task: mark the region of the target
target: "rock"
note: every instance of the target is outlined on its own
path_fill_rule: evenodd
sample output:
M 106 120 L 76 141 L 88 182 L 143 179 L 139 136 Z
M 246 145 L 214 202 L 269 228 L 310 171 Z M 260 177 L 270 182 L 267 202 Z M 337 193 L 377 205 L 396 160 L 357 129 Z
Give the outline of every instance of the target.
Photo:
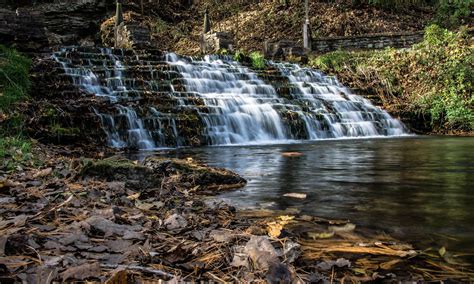
M 286 40 L 279 40 L 281 41 L 273 42 L 269 41 L 265 42 L 264 47 L 264 51 L 265 57 L 276 58 L 284 58 L 289 56 L 298 57 L 302 57 L 306 56 L 306 53 L 302 46 L 300 46 L 297 42 Z
M 290 241 L 286 241 L 284 244 L 283 249 L 283 255 L 284 257 L 287 261 L 287 263 L 292 263 L 300 256 L 301 252 L 301 247 L 298 243 Z
M 272 246 L 267 237 L 263 236 L 252 236 L 245 246 L 244 251 L 249 257 L 252 261 L 257 269 L 262 270 L 267 270 L 272 262 L 279 262 L 277 252 L 273 246 Z
M 131 238 L 141 239 L 142 237 L 139 232 L 142 228 L 141 226 L 135 225 L 134 226 L 128 225 L 117 224 L 111 221 L 99 216 L 93 216 L 85 220 L 85 223 L 89 225 L 90 227 L 103 233 L 105 237 L 116 235 L 122 236 L 125 239 L 133 239 Z
M 86 178 L 93 177 L 104 179 L 110 182 L 113 181 L 123 182 L 126 188 L 140 190 L 152 188 L 162 188 L 162 179 L 172 176 L 171 182 L 165 183 L 171 187 L 174 185 L 189 185 L 189 187 L 195 187 L 195 191 L 200 190 L 218 190 L 236 188 L 245 185 L 246 181 L 238 175 L 228 170 L 203 166 L 192 161 L 173 159 L 168 159 L 153 157 L 146 159 L 142 165 L 121 157 L 111 157 L 111 158 L 100 160 L 89 160 L 84 166 L 82 170 L 82 176 Z M 114 189 L 121 190 L 122 185 L 109 183 Z
M 272 284 L 275 283 L 279 284 L 280 283 L 292 283 L 293 276 L 287 265 L 277 262 L 272 262 L 269 267 L 268 271 L 266 275 L 267 282 Z
M 317 268 L 325 271 L 329 270 L 334 266 L 336 266 L 340 268 L 345 266 L 349 267 L 351 266 L 351 262 L 349 260 L 342 258 L 340 258 L 335 261 L 325 261 L 321 262 L 316 266 Z
M 234 236 L 234 235 L 231 231 L 221 230 L 212 230 L 209 235 L 212 238 L 217 242 L 221 242 L 220 243 L 224 242 L 228 242 L 232 240 Z
M 229 51 L 233 51 L 234 49 L 234 42 L 233 38 L 231 34 L 226 32 L 218 32 L 214 33 L 208 33 L 204 34 L 202 41 L 201 48 L 204 53 L 216 53 L 220 50 L 224 49 Z
M 250 266 L 249 261 L 249 257 L 247 253 L 245 253 L 245 246 L 234 246 L 233 249 L 234 252 L 233 257 L 231 264 L 232 267 L 242 267 L 249 268 Z
M 172 215 L 166 219 L 165 218 L 164 224 L 167 229 L 171 231 L 182 229 L 188 226 L 188 223 L 185 218 L 178 214 L 174 214 Z
M 199 230 L 197 231 L 193 231 L 191 234 L 194 238 L 200 241 L 201 241 L 206 238 L 207 233 L 205 233 L 207 232 L 203 230 Z
M 0 9 L 0 41 L 2 44 L 13 45 L 19 50 L 29 52 L 41 52 L 50 50 L 53 47 L 64 45 L 74 45 L 78 43 L 81 38 L 86 38 L 93 34 L 98 34 L 99 24 L 105 17 L 107 13 L 106 7 L 112 2 L 105 0 L 67 0 L 56 3 L 47 3 L 36 5 L 30 8 L 19 8 L 15 10 L 5 9 Z

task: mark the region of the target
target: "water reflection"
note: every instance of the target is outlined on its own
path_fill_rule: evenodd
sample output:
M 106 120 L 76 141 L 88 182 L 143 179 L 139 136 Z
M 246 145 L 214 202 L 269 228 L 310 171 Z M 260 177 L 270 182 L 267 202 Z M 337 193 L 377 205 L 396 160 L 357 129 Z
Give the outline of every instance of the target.
M 444 245 L 451 249 L 474 253 L 474 186 L 474 138 L 431 138 L 418 138 L 320 141 L 304 144 L 234 147 L 212 147 L 176 150 L 172 155 L 180 157 L 192 157 L 210 165 L 228 168 L 239 173 L 249 180 L 248 185 L 241 190 L 225 193 L 218 197 L 231 201 L 241 207 L 269 207 L 277 209 L 296 207 L 305 213 L 332 218 L 349 218 L 358 224 L 382 230 L 402 238 L 415 239 L 426 244 Z M 294 200 L 281 196 L 289 192 L 307 193 L 308 197 L 304 200 Z M 281 152 L 294 151 L 303 152 L 303 156 L 295 158 L 282 157 Z M 439 237 L 441 235 L 453 236 L 459 240 Z

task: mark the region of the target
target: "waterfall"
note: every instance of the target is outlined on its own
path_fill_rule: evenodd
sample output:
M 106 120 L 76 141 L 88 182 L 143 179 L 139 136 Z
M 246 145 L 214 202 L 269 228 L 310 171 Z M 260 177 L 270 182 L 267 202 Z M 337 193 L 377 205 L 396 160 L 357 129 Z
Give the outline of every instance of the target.
M 136 51 L 120 49 L 69 47 L 54 53 L 53 57 L 70 79 L 71 83 L 85 94 L 93 95 L 109 104 L 107 109 L 95 109 L 111 146 L 141 149 L 153 149 L 159 147 L 175 147 L 193 145 L 220 145 L 283 142 L 293 140 L 404 135 L 406 131 L 402 123 L 365 99 L 352 93 L 334 78 L 309 68 L 303 68 L 296 64 L 268 62 L 268 68 L 258 71 L 252 70 L 226 56 L 206 56 L 202 58 L 183 57 L 175 54 L 156 51 Z

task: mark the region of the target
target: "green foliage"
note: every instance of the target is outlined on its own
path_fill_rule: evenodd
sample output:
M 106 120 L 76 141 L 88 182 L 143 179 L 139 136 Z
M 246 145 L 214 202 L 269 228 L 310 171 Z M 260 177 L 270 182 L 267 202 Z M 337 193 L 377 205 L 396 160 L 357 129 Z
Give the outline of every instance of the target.
M 26 98 L 30 87 L 29 72 L 31 61 L 14 50 L 1 45 L 0 46 L 0 136 L 4 136 L 11 135 L 16 136 L 21 133 L 24 122 L 23 113 L 13 106 Z
M 389 104 L 401 104 L 423 114 L 427 117 L 431 117 L 431 124 L 434 129 L 454 130 L 463 130 L 470 131 L 474 130 L 474 101 L 473 97 L 474 89 L 474 72 L 472 66 L 474 66 L 474 48 L 469 43 L 469 36 L 465 28 L 453 33 L 436 25 L 430 25 L 426 30 L 423 41 L 409 49 L 403 50 L 388 49 L 379 51 L 359 52 L 351 52 L 337 51 L 323 55 L 311 60 L 310 64 L 326 72 L 337 74 L 341 79 L 350 78 L 353 87 L 364 89 L 386 96 L 382 99 Z
M 236 52 L 235 53 L 233 57 L 233 60 L 239 62 L 243 62 L 245 55 L 243 51 L 239 50 Z
M 349 61 L 354 60 L 355 53 L 344 51 L 334 51 L 336 52 L 331 52 L 320 56 L 315 58 L 311 63 L 315 67 L 322 70 L 332 70 L 336 72 L 340 72 Z
M 262 54 L 258 52 L 253 52 L 250 54 L 251 64 L 252 62 L 252 67 L 256 69 L 263 69 L 265 66 L 265 60 L 263 54 Z
M 159 33 L 166 32 L 169 28 L 169 27 L 168 23 L 160 18 L 157 18 L 155 22 L 152 24 L 152 28 L 154 32 Z
M 398 9 L 414 6 L 427 4 L 425 0 L 368 0 L 368 4 L 384 8 L 394 9 Z
M 13 104 L 25 98 L 27 95 L 30 85 L 28 74 L 31 61 L 14 50 L 7 48 L 4 46 L 0 45 L 0 110 L 6 111 L 10 109 Z
M 474 5 L 474 0 L 439 0 L 438 2 L 436 14 L 435 18 L 435 22 L 439 25 L 448 28 L 454 28 L 459 26 L 464 23 L 462 22 L 469 17 L 471 11 L 470 6 Z
M 405 64 L 408 66 L 415 64 L 420 73 L 420 80 L 426 87 L 426 92 L 418 101 L 422 107 L 429 110 L 433 123 L 437 123 L 441 125 L 446 124 L 454 128 L 474 129 L 474 99 L 473 95 L 474 91 L 474 71 L 472 67 L 474 64 L 474 48 L 469 43 L 469 36 L 466 30 L 462 29 L 457 32 L 453 32 L 443 29 L 436 25 L 432 25 L 426 29 L 424 41 L 413 48 L 413 52 L 406 55 Z
M 229 50 L 224 48 L 220 49 L 217 51 L 217 54 L 222 55 L 229 55 Z
M 21 138 L 15 137 L 6 137 L 4 138 L 0 138 L 0 162 L 1 160 L 0 167 L 8 169 L 13 169 L 17 165 L 26 161 L 30 161 L 32 157 L 31 152 L 31 143 L 27 140 Z

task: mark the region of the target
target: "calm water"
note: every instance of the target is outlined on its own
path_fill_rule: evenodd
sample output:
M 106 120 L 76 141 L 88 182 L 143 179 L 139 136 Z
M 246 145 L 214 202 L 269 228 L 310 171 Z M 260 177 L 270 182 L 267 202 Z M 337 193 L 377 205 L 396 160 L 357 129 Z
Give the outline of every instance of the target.
M 474 137 L 466 138 L 410 137 L 412 138 L 320 141 L 302 144 L 228 147 L 211 147 L 175 150 L 171 154 L 180 157 L 191 157 L 212 166 L 224 167 L 236 171 L 248 180 L 248 185 L 243 189 L 223 194 L 218 197 L 229 201 L 240 207 L 284 209 L 297 206 L 303 213 L 331 218 L 349 219 L 356 224 L 382 230 L 403 239 L 434 246 L 443 245 L 452 250 L 474 253 Z M 307 193 L 307 198 L 303 200 L 282 197 L 287 192 Z M 290 158 L 282 156 L 281 152 L 302 152 L 303 156 Z

